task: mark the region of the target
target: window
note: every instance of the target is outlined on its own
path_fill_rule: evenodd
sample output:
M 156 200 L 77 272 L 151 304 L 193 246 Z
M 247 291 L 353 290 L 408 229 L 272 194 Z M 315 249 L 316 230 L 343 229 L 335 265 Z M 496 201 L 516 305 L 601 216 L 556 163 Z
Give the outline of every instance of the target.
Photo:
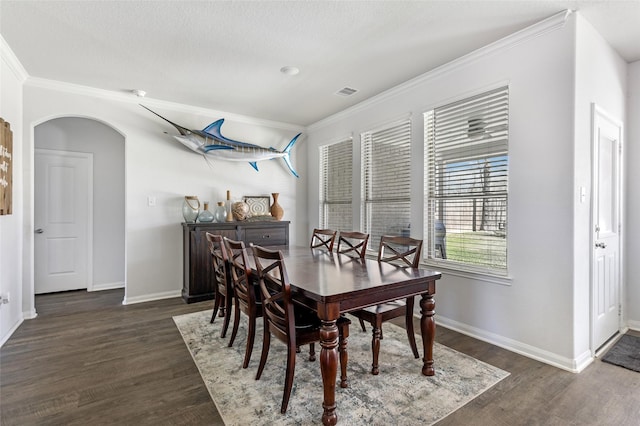
M 362 220 L 364 232 L 370 233 L 369 247 L 378 248 L 381 235 L 400 235 L 409 236 L 410 226 L 410 183 L 411 121 L 407 119 L 388 126 L 383 129 L 362 133 Z
M 349 230 L 353 229 L 352 200 L 353 146 L 352 139 L 320 147 L 320 227 L 336 230 L 340 229 Z
M 425 258 L 455 264 L 456 268 L 506 275 L 507 267 L 508 126 L 508 87 L 503 87 L 486 93 L 436 108 L 425 113 L 425 240 Z

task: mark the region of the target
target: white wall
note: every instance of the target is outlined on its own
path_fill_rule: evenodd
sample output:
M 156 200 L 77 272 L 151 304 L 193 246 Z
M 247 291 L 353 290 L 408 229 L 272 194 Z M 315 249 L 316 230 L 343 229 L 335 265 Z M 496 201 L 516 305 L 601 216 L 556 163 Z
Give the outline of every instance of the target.
M 20 324 L 24 318 L 22 306 L 22 256 L 24 231 L 23 226 L 23 217 L 24 213 L 22 192 L 23 186 L 22 165 L 23 161 L 22 152 L 23 143 L 22 122 L 23 118 L 22 109 L 23 103 L 22 86 L 26 73 L 0 35 L 0 117 L 10 124 L 13 135 L 12 165 L 13 171 L 12 215 L 0 215 L 0 295 L 10 295 L 10 300 L 8 304 L 0 305 L 0 347 Z
M 627 74 L 627 64 L 608 44 L 582 15 L 577 15 L 576 47 L 575 109 L 573 174 L 574 184 L 572 197 L 574 205 L 574 214 L 573 231 L 574 235 L 573 272 L 574 289 L 573 306 L 574 352 L 578 358 L 590 358 L 590 350 L 597 350 L 590 345 L 590 326 L 591 322 L 590 307 L 590 263 L 593 251 L 591 221 L 592 127 L 592 103 L 596 104 L 614 118 L 624 123 L 626 112 Z M 583 203 L 580 202 L 580 187 L 584 187 L 588 195 Z M 634 258 L 627 258 L 632 262 Z
M 284 220 L 292 220 L 291 239 L 295 243 L 297 235 L 296 217 L 306 215 L 296 201 L 296 193 L 305 180 L 293 177 L 280 160 L 258 163 L 261 172 L 256 172 L 246 163 L 214 161 L 210 167 L 203 158 L 188 150 L 171 137 L 163 133 L 177 134 L 175 129 L 137 104 L 142 103 L 175 122 L 191 128 L 201 129 L 220 117 L 227 118 L 221 130 L 229 138 L 251 142 L 267 147 L 284 148 L 290 139 L 301 130 L 294 126 L 145 99 L 29 78 L 24 87 L 24 131 L 26 135 L 24 154 L 25 158 L 33 158 L 35 126 L 53 118 L 64 117 L 84 117 L 97 119 L 125 136 L 126 185 L 126 281 L 125 304 L 165 297 L 178 297 L 182 286 L 182 220 L 181 208 L 184 195 L 197 195 L 201 201 L 223 201 L 226 197 L 226 190 L 231 190 L 232 198 L 238 199 L 245 195 L 267 195 L 273 192 L 281 193 L 279 201 L 285 210 Z M 24 189 L 27 200 L 33 197 L 33 161 L 26 163 Z M 305 172 L 300 159 L 305 141 L 302 137 L 294 149 L 293 163 L 303 177 Z M 25 225 L 27 236 L 33 234 L 33 223 L 31 218 Z M 158 204 L 154 207 L 147 206 L 147 196 L 155 196 Z M 25 269 L 33 269 L 33 256 L 25 258 Z M 30 249 L 34 238 L 27 238 L 24 243 Z
M 309 127 L 309 209 L 312 226 L 318 224 L 318 146 L 352 133 L 358 143 L 360 133 L 400 115 L 412 113 L 413 128 L 412 141 L 414 151 L 412 169 L 413 192 L 416 196 L 412 212 L 412 231 L 414 236 L 422 237 L 423 159 L 422 113 L 430 108 L 505 84 L 510 86 L 510 110 L 508 254 L 509 280 L 496 281 L 472 278 L 445 271 L 437 286 L 436 303 L 437 320 L 441 323 L 524 354 L 569 369 L 576 369 L 576 356 L 573 345 L 573 211 L 574 207 L 573 158 L 575 17 L 571 16 L 563 27 L 552 26 L 553 19 L 497 44 L 432 72 L 342 113 Z
M 125 282 L 125 145 L 123 136 L 111 128 L 97 121 L 84 118 L 69 117 L 51 120 L 36 126 L 34 132 L 35 148 L 88 153 L 93 153 L 93 229 L 92 233 L 93 249 L 92 281 L 88 287 L 94 290 L 123 287 Z M 44 204 L 34 199 L 34 209 L 45 208 Z
M 635 329 L 640 329 L 640 262 L 636 261 L 640 258 L 640 206 L 640 167 L 637 167 L 640 163 L 640 60 L 628 66 L 628 82 L 629 92 L 628 101 L 626 154 L 627 168 L 626 185 L 627 189 L 626 230 L 626 243 L 625 247 L 627 260 L 625 273 L 626 281 L 626 314 L 629 326 Z

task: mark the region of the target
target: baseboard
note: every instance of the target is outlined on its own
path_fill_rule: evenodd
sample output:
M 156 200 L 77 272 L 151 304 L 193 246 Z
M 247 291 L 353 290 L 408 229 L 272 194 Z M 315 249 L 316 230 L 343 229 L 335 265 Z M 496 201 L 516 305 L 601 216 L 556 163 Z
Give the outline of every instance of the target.
M 24 320 L 23 316 L 21 316 L 14 326 L 7 332 L 5 336 L 2 337 L 2 340 L 0 340 L 0 349 L 7 342 L 12 335 L 23 322 Z
M 114 282 L 112 283 L 93 284 L 91 291 L 90 289 L 91 292 L 96 291 L 101 291 L 115 289 L 124 288 L 125 286 L 125 282 Z
M 635 331 L 640 331 L 640 321 L 636 321 L 629 320 L 627 323 L 628 328 Z
M 123 305 L 127 305 L 146 302 L 164 299 L 170 298 L 181 297 L 181 290 L 176 290 L 174 291 L 165 292 L 143 295 L 144 296 L 128 297 L 126 295 L 123 301 Z
M 574 359 L 558 356 L 557 354 L 514 340 L 473 327 L 439 315 L 437 317 L 437 324 L 458 332 L 516 353 L 570 372 L 578 373 L 593 361 L 593 359 L 590 353 L 581 354 L 579 358 Z

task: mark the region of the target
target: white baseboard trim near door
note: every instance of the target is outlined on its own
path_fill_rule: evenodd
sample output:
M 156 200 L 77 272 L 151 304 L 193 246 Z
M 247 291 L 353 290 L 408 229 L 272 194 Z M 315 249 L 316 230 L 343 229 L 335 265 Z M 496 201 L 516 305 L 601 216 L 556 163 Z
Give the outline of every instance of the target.
M 91 291 L 90 289 L 91 292 L 96 291 L 101 291 L 115 289 L 124 288 L 126 283 L 122 282 L 114 282 L 112 283 L 93 284 Z
M 2 337 L 2 340 L 0 340 L 0 349 L 7 342 L 12 335 L 23 322 L 24 320 L 23 316 L 22 318 L 21 316 L 14 326 L 6 333 L 6 335 Z
M 640 331 L 640 321 L 636 321 L 629 320 L 627 323 L 628 328 L 635 331 Z
M 486 342 L 513 352 L 570 372 L 578 373 L 593 361 L 590 353 L 582 354 L 579 358 L 573 359 L 560 356 L 556 354 L 533 346 L 473 327 L 442 316 L 438 315 L 436 320 L 436 324 Z
M 177 297 L 181 297 L 181 290 L 176 290 L 172 291 L 158 293 L 150 294 L 140 296 L 130 297 L 125 296 L 122 304 L 127 305 L 146 302 L 164 299 Z

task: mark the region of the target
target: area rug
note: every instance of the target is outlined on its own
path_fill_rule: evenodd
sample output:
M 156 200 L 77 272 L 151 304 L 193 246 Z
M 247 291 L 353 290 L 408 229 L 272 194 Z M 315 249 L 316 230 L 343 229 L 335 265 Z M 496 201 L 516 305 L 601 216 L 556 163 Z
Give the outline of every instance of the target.
M 404 329 L 385 322 L 380 354 L 380 375 L 370 375 L 371 355 L 370 329 L 365 333 L 355 326 L 351 327 L 348 343 L 349 352 L 348 373 L 350 385 L 346 390 L 336 386 L 338 425 L 426 425 L 433 424 L 467 403 L 509 375 L 509 373 L 436 343 L 434 349 L 436 376 L 428 377 L 421 375 L 422 360 L 413 358 Z M 282 416 L 280 409 L 284 385 L 286 346 L 273 337 L 266 366 L 260 380 L 255 380 L 262 342 L 262 324 L 259 324 L 252 357 L 248 369 L 241 369 L 246 341 L 246 317 L 242 315 L 243 320 L 233 347 L 227 347 L 231 331 L 231 326 L 225 339 L 220 338 L 221 319 L 217 318 L 213 325 L 209 323 L 212 310 L 177 316 L 173 318 L 199 370 L 213 401 L 226 425 L 304 425 L 321 424 L 323 392 L 318 355 L 315 362 L 308 362 L 308 346 L 303 347 L 296 360 L 294 384 L 287 412 Z M 421 347 L 420 335 L 417 346 Z
M 603 362 L 605 362 L 623 367 L 640 373 L 640 337 L 627 334 L 625 334 L 615 343 L 602 359 Z

